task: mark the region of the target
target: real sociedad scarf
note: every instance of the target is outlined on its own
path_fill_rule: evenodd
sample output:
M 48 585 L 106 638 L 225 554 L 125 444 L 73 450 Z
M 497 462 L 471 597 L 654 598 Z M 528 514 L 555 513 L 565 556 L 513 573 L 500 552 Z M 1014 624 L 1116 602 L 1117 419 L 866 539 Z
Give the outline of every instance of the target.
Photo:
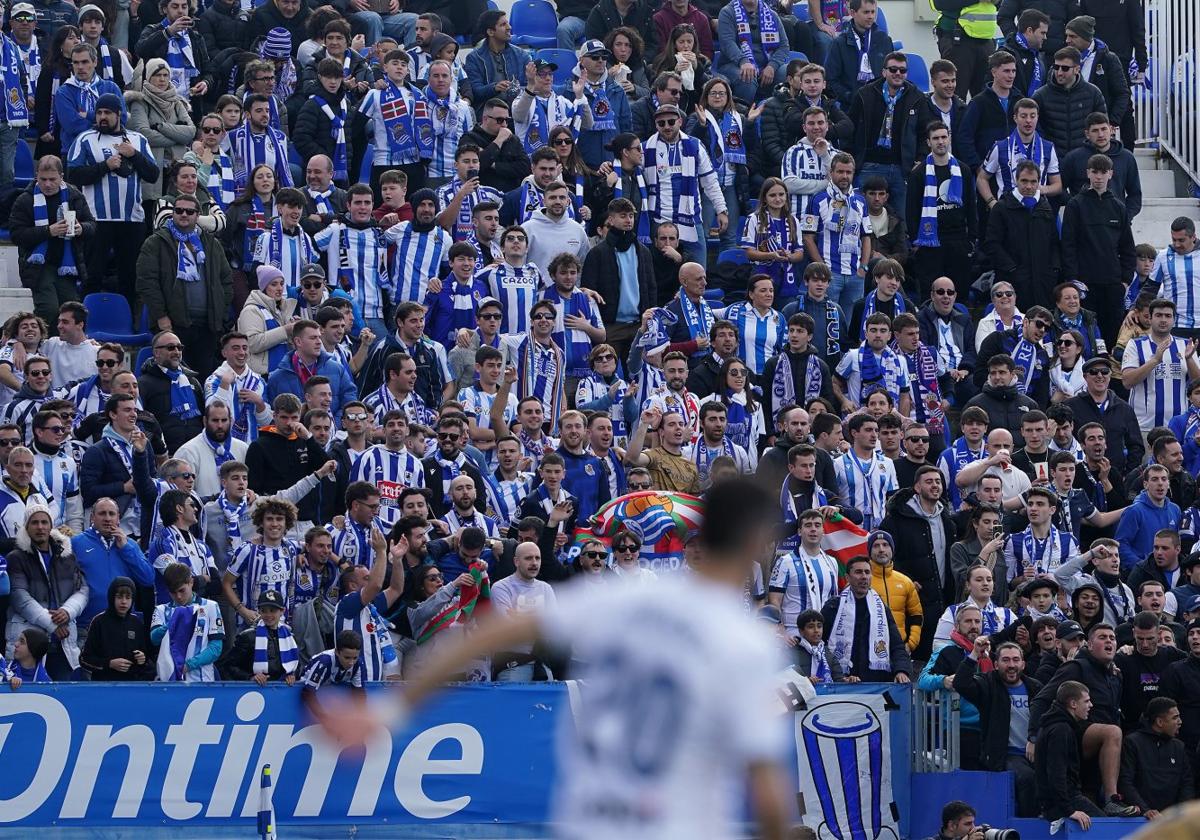
M 227 538 L 229 539 L 231 549 L 237 549 L 243 542 L 241 527 L 242 518 L 248 506 L 248 501 L 245 496 L 237 505 L 230 502 L 226 493 L 223 489 L 217 496 L 218 506 L 225 521 Z
M 941 244 L 938 237 L 939 182 L 936 171 L 936 166 L 932 153 L 925 160 L 925 177 L 918 237 L 913 244 L 920 246 L 937 247 Z M 945 203 L 958 207 L 963 207 L 963 181 L 961 169 L 957 160 L 952 155 L 949 159 L 950 178 L 945 199 Z
M 243 239 L 243 266 L 249 266 L 253 263 L 255 247 L 258 239 L 267 229 L 269 218 L 264 204 L 258 194 L 254 193 L 251 200 L 251 212 L 246 221 Z
M 727 437 L 723 437 L 719 445 L 715 447 L 709 447 L 703 435 L 702 435 L 692 448 L 692 460 L 697 470 L 701 482 L 706 481 L 713 460 L 722 455 L 736 460 L 734 447 Z
M 298 262 L 299 266 L 319 262 L 319 255 L 308 236 L 299 226 L 294 233 L 288 233 L 283 229 L 282 220 L 276 215 L 271 225 L 271 230 L 267 246 L 267 255 L 269 264 L 278 268 L 283 268 L 282 250 L 285 238 L 291 237 L 297 240 Z
M 885 111 L 877 141 L 877 146 L 886 149 L 891 149 L 893 145 L 893 133 L 896 107 L 900 97 L 904 91 L 903 86 L 893 94 L 889 94 L 889 86 L 885 83 L 881 89 L 885 107 Z
M 173 36 L 167 31 L 170 23 L 165 17 L 162 22 L 163 34 L 167 41 L 167 49 L 166 60 L 169 68 L 172 83 L 181 96 L 187 99 L 190 94 L 191 80 L 199 75 L 194 58 L 190 34 L 185 30 Z
M 223 150 L 214 155 L 213 161 L 210 166 L 206 185 L 211 196 L 223 211 L 228 212 L 230 206 L 236 197 L 236 179 L 232 162 L 227 153 Z
M 607 68 L 601 79 L 594 83 L 585 79 L 588 90 L 593 95 L 593 100 L 591 104 L 593 115 L 593 121 L 592 130 L 598 132 L 612 131 L 618 128 L 609 97 L 607 92 L 608 74 Z
M 181 232 L 172 219 L 166 222 L 167 230 L 171 233 L 177 244 L 177 279 L 188 283 L 197 282 L 201 279 L 200 268 L 206 262 L 206 256 L 198 230 L 194 229 L 188 233 Z
M 563 353 L 552 341 L 548 347 L 541 346 L 531 337 L 527 337 L 521 344 L 518 354 L 517 366 L 524 388 L 523 396 L 533 396 L 543 400 L 549 397 L 549 404 L 543 403 L 544 407 L 549 409 L 546 418 L 552 429 L 556 429 L 562 406 L 563 387 L 565 372 L 565 361 Z
M 1023 334 L 1012 351 L 1012 356 L 1020 379 L 1019 389 L 1022 394 L 1029 395 L 1041 374 L 1039 366 L 1039 345 L 1025 339 Z
M 111 81 L 116 81 L 113 61 L 109 44 L 105 38 L 101 36 L 98 41 L 96 48 L 100 61 L 100 73 L 101 77 Z
M 719 170 L 725 162 L 732 165 L 745 164 L 747 160 L 743 134 L 743 124 L 740 116 L 732 106 L 722 114 L 719 119 L 709 110 L 704 110 L 705 118 L 714 141 L 712 148 L 712 165 Z
M 28 127 L 30 117 L 25 90 L 21 78 L 22 59 L 19 48 L 11 38 L 4 36 L 2 48 L 5 116 L 5 121 L 12 127 Z M 31 50 L 31 61 L 36 58 L 33 54 L 37 50 Z
M 735 392 L 727 388 L 724 393 L 722 401 L 726 406 L 727 412 L 726 438 L 736 444 L 741 446 L 749 453 L 756 441 L 752 443 L 754 420 L 748 409 L 747 402 L 748 396 L 745 391 Z
M 691 339 L 695 340 L 702 336 L 708 337 L 715 318 L 713 311 L 706 301 L 702 298 L 698 305 L 681 288 L 677 295 L 680 305 L 681 313 Z M 702 355 L 708 351 L 698 351 L 694 355 Z
M 800 647 L 810 655 L 810 667 L 808 676 L 816 678 L 820 682 L 832 682 L 832 673 L 827 658 L 826 645 L 823 641 L 814 646 L 801 636 L 798 641 Z
M 550 98 L 544 99 L 538 96 L 533 96 L 532 106 L 529 110 L 529 122 L 523 143 L 526 154 L 531 156 L 538 148 L 545 147 L 551 125 L 548 109 L 551 100 L 554 96 L 553 92 Z
M 35 227 L 48 228 L 50 224 L 46 196 L 39 187 L 33 190 L 33 218 Z M 56 273 L 62 277 L 73 277 L 78 275 L 78 269 L 76 265 L 72 240 L 64 239 L 63 242 L 61 262 Z M 50 239 L 49 237 L 32 250 L 27 259 L 30 264 L 44 265 Z M 69 204 L 69 189 L 65 183 L 59 189 L 60 208 L 67 208 Z
M 867 319 L 878 311 L 878 290 L 873 290 L 864 297 L 863 315 L 860 324 L 860 334 L 865 335 Z M 894 310 L 892 316 L 893 318 L 906 311 L 905 299 L 902 294 L 897 293 L 892 298 Z M 830 351 L 831 354 L 835 351 Z
M 864 342 L 860 350 L 860 390 L 858 402 L 864 404 L 869 393 L 877 387 L 882 387 L 886 388 L 885 375 L 889 369 L 895 369 L 899 362 L 898 356 L 889 348 L 885 346 L 877 357 L 873 349 Z
M 928 426 L 931 433 L 945 434 L 948 428 L 941 398 L 936 354 L 925 344 L 919 343 L 915 352 L 909 356 L 911 374 L 916 386 L 914 390 L 914 407 L 917 420 Z
M 196 395 L 189 378 L 179 369 L 160 368 L 170 383 L 171 413 L 181 420 L 186 420 L 200 416 L 199 408 L 196 404 Z
M 648 246 L 650 242 L 650 219 L 648 209 L 649 205 L 643 167 L 637 166 L 633 177 L 635 177 L 639 194 L 639 200 L 637 204 L 637 216 L 636 231 L 638 240 Z M 617 177 L 614 187 L 614 198 L 624 198 L 624 174 L 619 159 L 614 159 L 613 164 L 613 170 Z
M 276 627 L 276 632 L 280 661 L 285 673 L 290 674 L 295 673 L 299 663 L 299 653 L 297 644 L 288 625 L 281 623 Z M 255 629 L 255 643 L 253 663 L 253 673 L 258 674 L 267 674 L 269 670 L 268 652 L 269 638 L 269 629 L 260 617 Z
M 858 65 L 857 82 L 870 82 L 874 76 L 871 66 L 869 53 L 873 30 L 869 29 L 860 34 L 855 26 L 851 22 L 850 30 L 855 39 L 858 55 Z
M 228 434 L 224 441 L 220 443 L 213 441 L 206 430 L 203 434 L 205 442 L 212 452 L 217 470 L 225 463 L 234 459 L 231 446 L 232 436 Z
M 1039 51 L 1032 48 L 1028 43 L 1027 39 L 1023 35 L 1018 33 L 1014 38 L 1017 44 L 1032 55 L 1032 62 L 1033 66 L 1029 85 L 1026 92 L 1026 96 L 1032 98 L 1034 94 L 1044 83 L 1042 66 Z
M 441 472 L 441 479 L 443 490 L 443 504 L 451 505 L 450 486 L 453 480 L 459 476 L 466 465 L 466 454 L 461 452 L 452 460 L 445 459 L 441 454 L 439 449 L 439 453 L 435 456 Z
M 1059 563 L 1067 561 L 1067 552 L 1071 535 L 1069 531 L 1060 531 L 1052 525 L 1046 538 L 1039 540 L 1033 536 L 1031 527 L 1026 528 L 1021 534 L 1012 535 L 1010 538 L 1017 567 L 1013 572 L 1015 577 L 1022 577 L 1026 564 L 1031 563 L 1035 570 L 1035 574 L 1041 575 L 1050 573 L 1049 563 L 1055 546 L 1059 548 Z
M 337 112 L 325 98 L 314 95 L 312 98 L 319 99 L 322 111 L 330 122 L 330 134 L 334 143 L 333 166 L 333 180 L 346 180 L 348 176 L 348 165 L 349 161 L 345 127 L 347 122 L 348 108 L 347 99 L 343 96 L 339 102 Z
M 245 122 L 229 133 L 231 147 L 238 149 L 244 171 L 236 174 L 240 177 L 248 177 L 256 166 L 262 164 L 270 165 L 275 173 L 280 186 L 292 186 L 288 156 L 283 147 L 282 133 L 270 126 L 260 135 L 250 129 L 249 123 Z M 271 143 L 274 160 L 273 164 L 268 164 L 266 146 L 268 139 Z
M 868 631 L 866 656 L 869 670 L 890 672 L 890 640 L 884 605 L 879 595 L 872 589 L 867 589 L 866 598 L 870 624 Z M 848 586 L 839 597 L 839 606 L 828 641 L 833 647 L 833 656 L 837 659 L 845 674 L 849 675 L 853 667 L 852 658 L 856 617 L 855 595 Z
M 783 408 L 796 405 L 795 382 L 792 370 L 790 357 L 791 351 L 786 350 L 779 354 L 771 385 L 773 402 L 776 415 Z M 808 352 L 805 359 L 804 404 L 819 396 L 823 383 L 821 370 L 815 353 Z
M 742 61 L 752 63 L 756 69 L 760 69 L 754 54 L 750 17 L 741 0 L 733 0 L 732 5 L 734 13 L 737 40 L 741 49 Z M 768 61 L 770 54 L 780 45 L 780 36 L 775 15 L 760 1 L 758 5 L 759 42 Z
M 405 90 L 388 80 L 386 86 L 380 93 L 380 112 L 385 123 L 390 153 L 396 155 L 405 153 L 418 146 L 415 122 L 418 106 L 423 113 L 425 107 L 423 102 L 414 101 L 411 110 L 405 99 Z
M 1014 171 L 1016 165 L 1023 160 L 1030 160 L 1038 166 L 1040 183 L 1045 184 L 1047 177 L 1047 168 L 1053 149 L 1053 145 L 1036 132 L 1028 144 L 1023 141 L 1016 129 L 1008 137 L 997 145 L 998 169 L 997 176 L 1001 191 L 1007 192 L 1016 190 Z

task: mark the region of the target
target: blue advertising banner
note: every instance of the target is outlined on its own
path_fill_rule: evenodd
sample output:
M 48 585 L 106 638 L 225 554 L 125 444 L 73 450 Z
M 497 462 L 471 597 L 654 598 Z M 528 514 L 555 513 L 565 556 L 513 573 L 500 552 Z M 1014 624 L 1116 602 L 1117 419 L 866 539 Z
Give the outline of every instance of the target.
M 0 826 L 88 826 L 219 825 L 254 821 L 259 809 L 259 768 L 272 764 L 275 783 L 274 807 L 278 823 L 342 824 L 364 820 L 393 824 L 536 823 L 544 821 L 555 767 L 553 745 L 558 719 L 569 710 L 565 684 L 457 686 L 414 717 L 401 733 L 378 739 L 355 754 L 340 754 L 302 709 L 299 689 L 272 685 L 263 690 L 241 684 L 179 685 L 30 685 L 0 695 Z

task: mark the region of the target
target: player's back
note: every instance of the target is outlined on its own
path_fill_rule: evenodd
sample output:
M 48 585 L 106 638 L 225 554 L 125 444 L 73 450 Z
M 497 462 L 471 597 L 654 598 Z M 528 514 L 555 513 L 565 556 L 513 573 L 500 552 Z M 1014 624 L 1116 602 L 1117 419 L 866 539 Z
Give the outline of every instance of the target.
M 556 824 L 562 837 L 621 838 L 727 837 L 733 834 L 732 823 L 740 807 L 747 763 L 778 758 L 787 742 L 782 720 L 772 708 L 774 676 L 781 668 L 772 637 L 742 609 L 738 592 L 693 574 L 675 574 L 636 589 L 616 582 L 606 587 L 563 592 L 552 615 L 547 617 L 547 636 L 569 642 L 580 668 L 579 701 L 561 736 L 562 768 Z

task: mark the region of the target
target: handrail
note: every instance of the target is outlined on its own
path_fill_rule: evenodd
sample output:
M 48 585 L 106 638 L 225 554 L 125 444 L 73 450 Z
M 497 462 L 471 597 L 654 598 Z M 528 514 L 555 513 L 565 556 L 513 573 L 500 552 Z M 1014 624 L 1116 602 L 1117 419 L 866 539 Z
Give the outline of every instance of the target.
M 1134 89 L 1134 102 L 1137 113 L 1139 141 L 1157 145 L 1161 152 L 1169 156 L 1193 182 L 1200 184 L 1200 77 L 1200 49 L 1197 42 L 1197 33 L 1200 29 L 1200 5 L 1194 0 L 1146 0 L 1145 9 L 1149 64 L 1146 89 Z

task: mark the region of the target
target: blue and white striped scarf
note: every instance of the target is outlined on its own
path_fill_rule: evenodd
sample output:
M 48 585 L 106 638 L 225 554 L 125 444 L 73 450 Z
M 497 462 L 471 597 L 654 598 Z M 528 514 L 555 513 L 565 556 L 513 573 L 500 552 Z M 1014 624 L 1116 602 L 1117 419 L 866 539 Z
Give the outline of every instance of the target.
M 236 183 L 244 185 L 255 167 L 261 164 L 271 165 L 279 187 L 293 187 L 287 153 L 285 148 L 286 140 L 279 130 L 269 126 L 263 134 L 255 134 L 250 128 L 250 123 L 246 121 L 228 133 L 230 147 L 238 151 L 237 158 L 242 168 L 235 173 Z M 271 145 L 273 161 L 269 161 L 266 149 L 268 139 Z
M 283 228 L 281 218 L 276 216 L 271 225 L 267 247 L 267 253 L 269 264 L 283 270 L 283 245 L 286 234 Z M 306 264 L 319 262 L 319 255 L 314 247 L 310 238 L 304 230 L 298 227 L 295 234 L 290 234 L 297 239 L 298 259 L 299 265 L 292 266 L 296 271 Z M 299 284 L 291 278 L 285 278 L 288 286 L 293 289 Z
M 236 197 L 236 181 L 233 164 L 227 152 L 223 150 L 214 155 L 214 162 L 210 165 L 206 185 L 210 195 L 223 211 L 228 212 L 230 206 Z
M 48 216 L 46 196 L 39 187 L 33 190 L 33 218 L 35 227 L 48 227 L 51 223 Z M 72 244 L 72 240 L 63 239 L 62 256 L 57 272 L 60 277 L 73 277 L 78 275 Z M 50 239 L 48 238 L 32 250 L 28 258 L 29 263 L 37 265 L 45 264 L 47 251 Z M 69 208 L 69 189 L 64 182 L 59 191 L 60 208 Z
M 100 59 L 100 74 L 102 78 L 115 82 L 114 66 L 110 46 L 107 40 L 102 35 L 97 42 L 96 49 Z
M 30 114 L 25 93 L 27 88 L 22 85 L 21 73 L 22 61 L 20 49 L 12 39 L 1 35 L 0 56 L 4 62 L 2 67 L 4 88 L 6 93 L 4 97 L 5 121 L 10 127 L 25 127 L 29 125 Z M 31 53 L 31 59 L 36 58 Z
M 454 479 L 461 475 L 463 469 L 466 465 L 466 456 L 464 452 L 460 452 L 454 460 L 444 459 L 439 450 L 435 457 L 440 468 L 441 480 L 443 491 L 443 504 L 451 505 L 450 486 Z
M 771 385 L 773 404 L 776 417 L 782 409 L 796 405 L 795 382 L 791 368 L 790 350 L 785 350 L 779 354 Z M 821 369 L 815 352 L 809 352 L 806 357 L 805 385 L 804 404 L 820 395 L 823 383 Z M 769 422 L 774 422 L 775 418 L 768 418 Z
M 741 0 L 733 0 L 732 4 L 735 20 L 736 36 L 742 55 L 741 62 L 751 62 L 757 69 L 761 69 L 754 55 L 751 28 L 748 14 Z M 774 13 L 761 2 L 758 5 L 758 16 L 760 33 L 759 42 L 768 61 L 771 53 L 780 46 L 780 35 Z
M 1028 51 L 1033 55 L 1033 67 L 1029 85 L 1026 91 L 1026 97 L 1033 97 L 1034 93 L 1044 84 L 1043 73 L 1043 69 L 1039 51 L 1032 48 L 1023 35 L 1018 33 L 1015 37 L 1016 42 L 1019 46 Z
M 670 193 L 675 203 L 674 212 L 662 206 L 662 184 L 656 184 L 656 209 L 658 217 L 663 221 L 672 221 L 678 225 L 695 226 L 699 223 L 699 197 L 697 171 L 700 152 L 699 139 L 690 137 L 683 137 L 674 144 L 663 143 L 656 145 L 652 139 L 651 150 L 654 154 L 654 166 L 672 169 L 679 168 L 679 173 L 667 175 L 672 181 Z
M 1039 367 L 1040 356 L 1038 345 L 1025 339 L 1022 335 L 1013 348 L 1012 355 L 1015 364 L 1018 377 L 1018 390 L 1023 394 L 1029 396 L 1042 372 Z
M 702 298 L 699 304 L 693 302 L 682 288 L 677 295 L 680 305 L 680 309 L 691 339 L 695 340 L 702 336 L 708 337 L 715 319 L 715 316 L 707 301 Z M 708 350 L 702 350 L 692 355 L 702 355 L 708 353 Z
M 197 282 L 201 279 L 200 268 L 206 262 L 206 256 L 198 230 L 194 229 L 187 233 L 181 232 L 172 219 L 168 220 L 166 227 L 177 243 L 177 279 L 190 283 Z
M 195 62 L 190 34 L 185 30 L 173 36 L 166 30 L 171 23 L 164 18 L 162 22 L 164 36 L 167 40 L 167 51 L 166 60 L 169 68 L 172 83 L 181 97 L 187 99 L 190 95 L 192 80 L 200 74 Z
M 189 378 L 179 369 L 160 368 L 166 377 L 170 381 L 171 413 L 181 420 L 186 420 L 200 416 L 200 411 L 196 403 L 196 394 Z
M 520 399 L 530 396 L 536 397 L 542 401 L 546 420 L 555 431 L 562 408 L 566 370 L 564 352 L 551 341 L 549 347 L 543 347 L 530 336 L 520 343 L 517 360 L 517 365 Z
M 636 204 L 637 214 L 636 231 L 638 240 L 648 246 L 651 240 L 650 231 L 651 227 L 648 209 L 649 205 L 643 167 L 639 166 L 634 171 L 640 199 Z M 614 187 L 614 198 L 623 198 L 623 179 L 624 175 L 619 158 L 613 161 L 613 170 L 617 177 Z
M 280 661 L 286 675 L 295 673 L 299 663 L 299 654 L 297 644 L 289 627 L 281 622 L 276 629 Z M 253 668 L 254 674 L 267 674 L 269 669 L 268 654 L 269 631 L 264 622 L 260 619 L 255 627 L 255 642 Z
M 860 322 L 860 335 L 865 335 L 866 331 L 866 320 L 877 311 L 877 290 L 873 290 L 865 296 L 862 318 Z M 898 292 L 893 296 L 894 308 L 893 318 L 898 315 L 907 311 L 905 301 L 903 294 Z M 836 352 L 831 350 L 831 353 Z
M 248 506 L 248 500 L 245 496 L 238 504 L 234 505 L 228 499 L 226 492 L 222 490 L 217 497 L 217 503 L 226 524 L 226 534 L 229 541 L 231 550 L 236 550 L 244 542 L 241 530 L 242 517 Z
M 1040 182 L 1044 186 L 1048 179 L 1047 169 L 1054 150 L 1053 145 L 1036 132 L 1027 146 L 1023 141 L 1015 128 L 1008 138 L 997 142 L 997 156 L 998 170 L 996 175 L 1001 192 L 1011 192 L 1016 189 L 1015 176 L 1015 167 L 1023 160 L 1030 160 L 1038 166 Z
M 335 181 L 345 181 L 348 177 L 349 161 L 345 127 L 348 115 L 348 106 L 347 99 L 343 96 L 338 104 L 338 108 L 336 112 L 325 97 L 315 95 L 310 98 L 319 100 L 321 109 L 330 122 L 331 137 L 334 143 L 333 166 L 333 177 Z
M 938 237 L 938 220 L 939 186 L 933 154 L 929 154 L 925 162 L 925 178 L 918 237 L 915 239 L 914 245 L 937 247 L 941 244 Z M 962 172 L 957 160 L 952 155 L 949 159 L 950 176 L 945 202 L 958 207 L 963 207 L 963 183 Z

